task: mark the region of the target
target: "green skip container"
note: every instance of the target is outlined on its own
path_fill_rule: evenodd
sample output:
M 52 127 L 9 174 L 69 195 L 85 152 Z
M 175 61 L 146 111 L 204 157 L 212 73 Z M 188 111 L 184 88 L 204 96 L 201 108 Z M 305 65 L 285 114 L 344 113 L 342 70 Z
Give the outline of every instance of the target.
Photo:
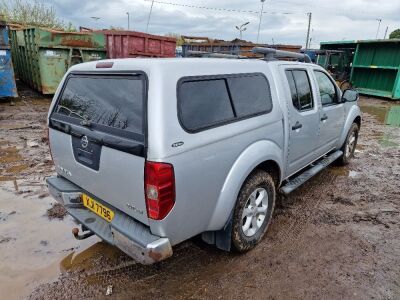
M 368 95 L 384 97 L 396 100 L 400 99 L 400 39 L 390 39 L 388 40 L 373 40 L 357 41 L 357 45 L 352 66 L 351 79 L 352 84 L 360 93 Z
M 33 27 L 32 28 L 16 29 L 11 29 L 11 34 L 12 54 L 17 75 L 19 79 L 43 94 L 54 94 L 59 84 L 69 67 L 79 63 L 105 59 L 106 57 L 106 43 L 104 34 L 93 32 L 78 32 L 78 33 L 58 31 Z

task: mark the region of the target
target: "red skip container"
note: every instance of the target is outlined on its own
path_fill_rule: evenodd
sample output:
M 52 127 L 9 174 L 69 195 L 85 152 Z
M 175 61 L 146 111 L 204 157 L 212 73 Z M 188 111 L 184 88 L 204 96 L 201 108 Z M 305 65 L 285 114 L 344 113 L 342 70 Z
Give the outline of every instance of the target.
M 140 32 L 130 31 L 122 31 L 106 30 L 102 31 L 105 35 L 106 39 L 107 57 L 110 58 L 119 58 L 142 57 L 175 57 L 176 43 L 176 38 L 153 35 Z

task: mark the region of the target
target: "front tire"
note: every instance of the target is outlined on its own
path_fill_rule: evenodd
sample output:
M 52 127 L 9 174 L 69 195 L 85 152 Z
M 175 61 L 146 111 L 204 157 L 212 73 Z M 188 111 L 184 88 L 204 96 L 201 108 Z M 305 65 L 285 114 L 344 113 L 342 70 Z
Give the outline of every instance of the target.
M 260 170 L 256 170 L 248 177 L 240 190 L 235 209 L 233 218 L 232 239 L 232 246 L 239 252 L 244 252 L 253 248 L 258 244 L 265 234 L 272 217 L 273 210 L 274 210 L 276 194 L 274 181 L 271 176 L 267 172 Z
M 352 157 L 354 157 L 354 154 L 356 147 L 358 139 L 359 129 L 358 125 L 355 123 L 353 123 L 349 131 L 344 144 L 343 145 L 341 149 L 343 153 L 343 155 L 338 159 L 338 163 L 341 165 L 348 165 Z

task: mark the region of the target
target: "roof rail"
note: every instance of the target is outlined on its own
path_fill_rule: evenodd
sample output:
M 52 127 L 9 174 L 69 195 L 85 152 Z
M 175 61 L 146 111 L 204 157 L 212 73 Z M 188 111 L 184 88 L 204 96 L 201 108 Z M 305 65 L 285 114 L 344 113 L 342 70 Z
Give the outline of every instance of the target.
M 253 53 L 258 54 L 263 54 L 265 58 L 263 59 L 267 61 L 274 60 L 276 60 L 276 58 L 294 58 L 300 60 L 301 60 L 307 63 L 311 63 L 312 62 L 309 56 L 306 54 L 299 53 L 287 51 L 272 49 L 274 48 L 254 47 L 252 50 Z
M 188 56 L 199 57 L 218 58 L 240 59 L 246 59 L 249 57 L 238 55 L 228 54 L 213 52 L 198 51 L 190 50 L 188 51 L 187 52 Z
M 252 53 L 264 55 L 264 58 L 254 57 L 249 57 L 241 55 L 228 54 L 216 52 L 211 52 L 190 50 L 186 52 L 188 56 L 196 57 L 215 58 L 241 59 L 262 59 L 266 61 L 276 60 L 278 58 L 294 58 L 307 63 L 311 63 L 312 62 L 310 58 L 307 54 L 292 52 L 288 51 L 278 50 L 271 48 L 258 47 L 254 47 L 251 51 Z M 242 52 L 248 52 L 247 50 Z

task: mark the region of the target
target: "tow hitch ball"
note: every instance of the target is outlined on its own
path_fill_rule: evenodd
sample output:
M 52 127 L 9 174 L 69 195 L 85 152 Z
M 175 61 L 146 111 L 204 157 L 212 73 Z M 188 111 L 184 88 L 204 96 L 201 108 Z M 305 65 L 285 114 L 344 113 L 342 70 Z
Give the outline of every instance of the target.
M 95 234 L 91 231 L 85 232 L 84 233 L 80 235 L 79 232 L 79 228 L 73 228 L 72 231 L 72 233 L 77 240 L 82 240 L 87 238 L 93 235 Z

